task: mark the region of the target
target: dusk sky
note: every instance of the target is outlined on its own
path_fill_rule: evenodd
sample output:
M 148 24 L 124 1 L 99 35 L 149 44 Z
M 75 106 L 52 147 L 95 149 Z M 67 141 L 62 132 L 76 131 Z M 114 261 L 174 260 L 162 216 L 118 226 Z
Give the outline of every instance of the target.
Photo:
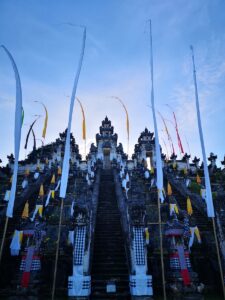
M 191 154 L 201 157 L 199 137 L 196 116 L 190 45 L 194 45 L 201 115 L 207 156 L 211 151 L 218 155 L 218 166 L 225 153 L 225 29 L 225 0 L 114 0 L 110 1 L 96 0 L 65 0 L 61 1 L 49 0 L 0 0 L 0 43 L 7 47 L 15 59 L 21 77 L 25 117 L 22 133 L 20 159 L 24 159 L 26 154 L 24 150 L 25 138 L 30 125 L 37 114 L 43 115 L 34 127 L 37 138 L 40 140 L 44 121 L 44 112 L 42 106 L 33 102 L 36 100 L 44 102 L 49 112 L 49 122 L 45 143 L 53 142 L 67 126 L 70 97 L 78 62 L 82 38 L 82 29 L 78 25 L 85 25 L 87 29 L 87 38 L 84 59 L 77 91 L 77 95 L 83 104 L 86 114 L 88 151 L 91 142 L 95 142 L 95 136 L 103 119 L 106 115 L 110 118 L 126 152 L 127 147 L 125 113 L 120 103 L 109 97 L 116 96 L 123 100 L 128 110 L 130 119 L 130 155 L 132 154 L 139 135 L 146 127 L 153 132 L 153 124 L 150 103 L 149 22 L 147 22 L 151 17 L 153 29 L 153 38 L 155 89 L 155 106 L 167 120 L 173 120 L 171 111 L 166 104 L 170 105 L 175 110 L 184 150 L 189 152 L 187 142 L 189 143 Z M 15 80 L 11 65 L 3 50 L 0 50 L 0 157 L 5 163 L 7 154 L 13 153 L 15 96 Z M 82 117 L 78 103 L 75 102 L 72 131 L 83 155 L 84 151 L 81 130 Z M 166 154 L 165 142 L 170 155 L 170 150 L 161 119 L 157 114 L 160 143 Z M 180 156 L 174 126 L 168 121 L 167 123 L 179 158 Z M 31 138 L 27 154 L 32 148 L 33 143 Z M 38 139 L 38 145 L 42 145 Z

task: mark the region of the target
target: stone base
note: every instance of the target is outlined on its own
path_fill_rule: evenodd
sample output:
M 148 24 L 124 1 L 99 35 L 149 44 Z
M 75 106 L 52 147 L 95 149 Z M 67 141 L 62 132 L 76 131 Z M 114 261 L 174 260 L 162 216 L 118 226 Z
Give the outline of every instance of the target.
M 91 291 L 91 278 L 90 276 L 76 275 L 74 276 L 69 276 L 68 283 L 68 296 L 71 297 L 75 297 L 78 299 L 77 297 L 87 297 L 90 295 Z
M 150 275 L 130 275 L 130 292 L 132 296 L 132 300 L 133 298 L 133 296 L 151 296 L 153 295 L 152 282 L 152 276 Z M 140 299 L 144 299 L 146 298 L 142 298 Z M 148 297 L 147 299 L 149 299 Z M 139 300 L 139 297 L 138 298 Z

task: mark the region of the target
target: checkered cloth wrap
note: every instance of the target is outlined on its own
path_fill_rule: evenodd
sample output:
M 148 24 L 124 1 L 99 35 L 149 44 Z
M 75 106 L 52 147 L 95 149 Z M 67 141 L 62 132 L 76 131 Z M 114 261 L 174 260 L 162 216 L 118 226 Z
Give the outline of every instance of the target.
M 74 265 L 81 265 L 83 264 L 83 260 L 85 244 L 86 228 L 86 226 L 77 226 L 75 230 L 75 235 L 74 252 Z
M 40 257 L 36 256 L 33 256 L 32 261 L 31 267 L 31 271 L 37 271 L 41 269 L 41 266 Z M 25 271 L 26 257 L 27 256 L 23 256 L 21 262 L 20 267 L 20 271 Z
M 174 270 L 179 270 L 181 269 L 180 265 L 180 261 L 179 260 L 178 254 L 174 254 L 170 256 L 170 268 Z M 191 264 L 189 256 L 189 253 L 186 252 L 185 254 L 185 258 L 186 264 L 188 269 L 191 269 Z
M 135 227 L 137 226 L 133 227 L 133 231 L 134 235 L 133 243 L 135 255 L 136 265 L 145 265 L 145 255 L 144 242 L 143 231 L 143 227 Z
M 130 284 L 129 282 L 130 287 L 131 287 L 135 288 L 136 286 L 136 279 L 134 279 L 130 280 Z M 148 278 L 147 281 L 147 286 L 148 288 L 152 287 L 152 278 Z

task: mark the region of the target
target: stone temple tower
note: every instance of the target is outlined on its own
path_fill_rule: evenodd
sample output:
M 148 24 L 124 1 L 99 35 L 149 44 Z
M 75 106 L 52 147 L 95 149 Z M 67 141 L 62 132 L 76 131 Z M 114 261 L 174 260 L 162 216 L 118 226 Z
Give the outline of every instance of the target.
M 117 154 L 116 151 L 118 135 L 114 133 L 114 128 L 111 124 L 111 122 L 108 118 L 107 115 L 103 121 L 102 120 L 102 124 L 100 127 L 100 133 L 96 134 L 97 155 L 97 159 L 99 159 L 103 161 L 103 167 L 106 168 L 110 167 L 110 163 L 112 160 L 117 158 Z

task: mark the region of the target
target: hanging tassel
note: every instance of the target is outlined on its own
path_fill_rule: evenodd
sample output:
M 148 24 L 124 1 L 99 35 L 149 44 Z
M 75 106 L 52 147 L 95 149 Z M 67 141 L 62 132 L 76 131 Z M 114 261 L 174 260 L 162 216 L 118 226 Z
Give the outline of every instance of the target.
M 172 195 L 172 188 L 169 182 L 168 181 L 167 188 L 167 195 L 170 196 Z
M 52 178 L 50 183 L 53 184 L 55 184 L 55 174 L 53 174 Z
M 51 196 L 54 200 L 55 196 L 55 191 L 53 190 L 51 190 Z
M 172 166 L 173 166 L 173 169 L 176 169 L 177 165 L 175 161 Z
M 27 201 L 24 207 L 22 214 L 22 218 L 24 219 L 29 217 L 29 205 L 28 201 Z
M 196 178 L 196 182 L 200 185 L 201 183 L 201 179 L 199 175 L 197 174 Z
M 45 159 L 45 164 L 48 164 L 49 162 L 48 158 Z
M 193 210 L 190 198 L 188 196 L 187 201 L 187 212 L 189 216 L 190 214 L 190 217 L 193 213 Z
M 188 171 L 187 173 L 187 168 L 184 168 L 183 173 L 184 171 L 184 175 L 187 175 Z
M 43 184 L 41 184 L 39 192 L 39 196 L 42 197 L 44 196 L 44 189 Z
M 153 174 L 154 174 L 154 169 L 151 165 L 150 173 Z
M 28 176 L 29 176 L 30 172 L 30 170 L 28 169 L 25 170 L 25 175 Z

